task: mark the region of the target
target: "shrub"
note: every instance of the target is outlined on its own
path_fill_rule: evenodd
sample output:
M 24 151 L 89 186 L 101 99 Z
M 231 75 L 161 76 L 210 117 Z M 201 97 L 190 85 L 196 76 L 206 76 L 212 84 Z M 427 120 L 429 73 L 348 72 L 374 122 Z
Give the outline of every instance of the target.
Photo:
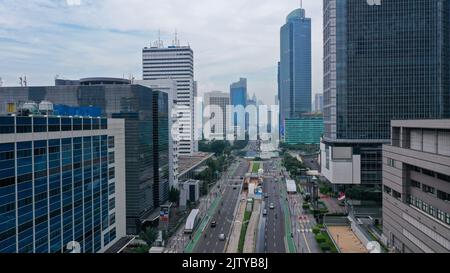
M 313 233 L 317 235 L 319 232 L 320 234 L 320 229 L 316 227 L 314 228 L 313 229 Z
M 321 234 L 317 234 L 315 237 L 316 241 L 320 244 L 324 243 L 326 241 L 325 237 Z
M 323 252 L 326 252 L 331 250 L 331 248 L 329 244 L 324 242 L 325 243 L 320 243 L 320 247 Z

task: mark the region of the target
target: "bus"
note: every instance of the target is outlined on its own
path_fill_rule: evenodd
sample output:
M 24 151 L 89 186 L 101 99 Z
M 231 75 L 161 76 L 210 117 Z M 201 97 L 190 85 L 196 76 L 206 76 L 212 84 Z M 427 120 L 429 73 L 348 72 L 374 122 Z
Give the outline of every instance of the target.
M 193 209 L 187 219 L 184 232 L 186 234 L 192 234 L 197 226 L 199 222 L 199 210 L 197 209 Z

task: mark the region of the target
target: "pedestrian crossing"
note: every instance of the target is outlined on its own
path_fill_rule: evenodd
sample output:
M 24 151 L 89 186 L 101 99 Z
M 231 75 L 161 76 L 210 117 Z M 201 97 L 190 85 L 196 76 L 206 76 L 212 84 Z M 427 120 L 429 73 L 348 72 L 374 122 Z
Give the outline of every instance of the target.
M 307 229 L 298 229 L 298 232 L 301 233 L 313 233 L 313 230 L 311 229 L 305 228 Z

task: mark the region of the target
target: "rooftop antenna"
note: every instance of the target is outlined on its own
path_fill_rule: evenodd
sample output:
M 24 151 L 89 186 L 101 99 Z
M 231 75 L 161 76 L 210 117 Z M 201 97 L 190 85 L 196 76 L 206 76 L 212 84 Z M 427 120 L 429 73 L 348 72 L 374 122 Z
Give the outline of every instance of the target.
M 178 46 L 179 48 L 180 44 L 180 41 L 178 39 L 178 33 L 176 29 L 175 31 L 175 35 L 174 46 Z
M 27 78 L 25 74 L 24 79 L 24 84 L 26 88 L 27 86 Z
M 161 30 L 158 30 L 158 48 L 162 48 L 163 47 L 163 43 L 161 39 Z
M 19 77 L 19 82 L 21 87 L 23 87 L 23 78 L 21 77 Z
M 300 0 L 300 8 L 302 8 L 302 2 L 304 1 Z
M 4 83 L 2 78 L 0 76 L 0 87 L 2 87 Z

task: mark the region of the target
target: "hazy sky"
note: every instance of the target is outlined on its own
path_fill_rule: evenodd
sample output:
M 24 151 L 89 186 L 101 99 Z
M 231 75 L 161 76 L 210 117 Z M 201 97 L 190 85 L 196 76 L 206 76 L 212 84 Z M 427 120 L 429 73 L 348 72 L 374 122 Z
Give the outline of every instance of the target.
M 230 83 L 238 80 L 239 77 L 248 77 L 249 95 L 255 94 L 266 103 L 273 103 L 277 88 L 277 63 L 279 59 L 279 31 L 288 13 L 300 5 L 300 0 L 105 0 L 0 0 L 0 74 L 5 86 L 18 86 L 20 75 L 26 75 L 30 85 L 53 85 L 56 74 L 62 78 L 75 79 L 93 76 L 129 77 L 132 73 L 139 80 L 142 76 L 142 48 L 149 45 L 158 38 L 158 29 L 166 45 L 171 45 L 176 29 L 182 45 L 189 44 L 193 48 L 195 57 L 195 78 L 199 84 L 199 94 L 215 90 L 228 92 Z M 312 18 L 313 28 L 313 93 L 322 92 L 322 0 L 304 0 L 303 6 L 306 10 L 307 16 Z

